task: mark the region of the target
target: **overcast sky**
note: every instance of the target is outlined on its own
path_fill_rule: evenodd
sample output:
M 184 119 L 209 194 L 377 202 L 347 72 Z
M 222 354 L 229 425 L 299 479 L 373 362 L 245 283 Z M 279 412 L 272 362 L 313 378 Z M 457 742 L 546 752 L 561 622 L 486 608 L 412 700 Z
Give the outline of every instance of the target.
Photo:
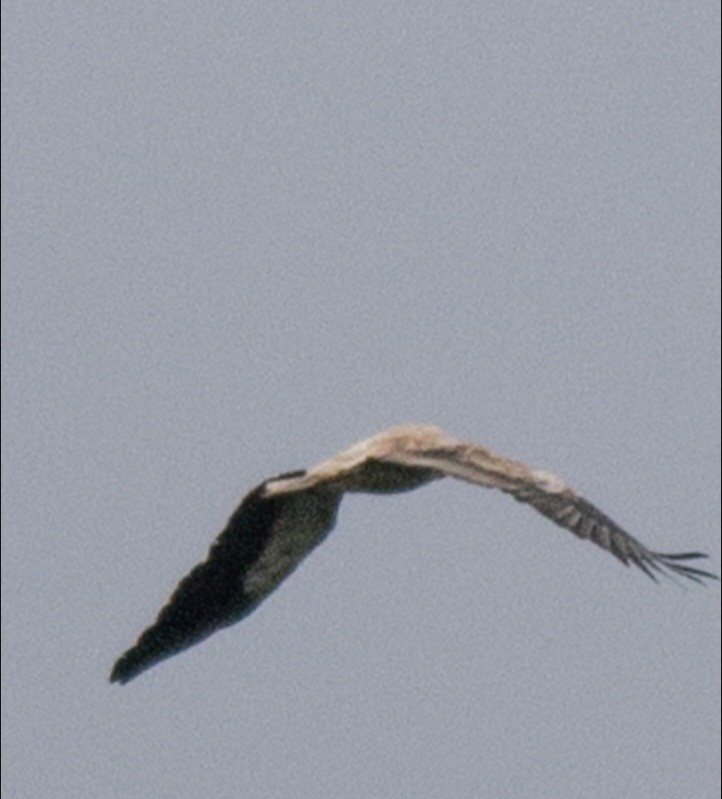
M 504 496 L 448 480 L 399 497 L 349 497 L 332 536 L 252 617 L 121 687 L 106 682 L 112 662 L 153 618 L 179 578 L 200 560 L 240 498 L 254 484 L 281 471 L 307 466 L 392 423 L 424 421 L 559 474 L 647 544 L 663 551 L 702 549 L 720 569 L 719 2 L 262 2 L 20 2 L 5 5 L 3 32 L 3 783 L 9 797 L 250 797 L 584 799 L 707 799 L 720 794 L 720 589 L 652 582 Z

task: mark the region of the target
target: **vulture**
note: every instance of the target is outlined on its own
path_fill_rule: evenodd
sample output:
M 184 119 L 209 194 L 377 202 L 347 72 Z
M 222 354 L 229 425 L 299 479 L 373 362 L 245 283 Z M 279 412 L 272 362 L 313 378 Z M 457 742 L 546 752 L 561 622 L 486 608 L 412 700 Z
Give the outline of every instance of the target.
M 698 583 L 718 577 L 688 563 L 707 556 L 699 552 L 661 553 L 646 547 L 557 476 L 494 453 L 483 446 L 453 439 L 434 425 L 407 425 L 384 431 L 362 441 L 307 470 L 290 471 L 266 480 L 247 494 L 209 550 L 207 558 L 182 579 L 155 620 L 116 662 L 110 676 L 111 682 L 126 683 L 145 670 L 249 615 L 327 536 L 335 524 L 340 501 L 346 492 L 388 494 L 411 490 L 444 477 L 452 477 L 484 487 L 499 489 L 522 503 L 528 504 L 559 526 L 613 554 L 622 564 L 635 566 L 652 579 L 663 573 L 682 576 Z

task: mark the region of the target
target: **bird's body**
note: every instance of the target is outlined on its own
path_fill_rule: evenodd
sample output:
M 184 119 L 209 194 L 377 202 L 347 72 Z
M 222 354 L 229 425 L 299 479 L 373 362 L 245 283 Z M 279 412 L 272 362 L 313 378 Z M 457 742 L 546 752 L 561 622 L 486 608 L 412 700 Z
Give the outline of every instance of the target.
M 663 571 L 679 574 L 698 582 L 715 576 L 683 562 L 704 556 L 699 553 L 663 554 L 648 549 L 549 471 L 533 471 L 520 462 L 503 457 L 479 445 L 456 441 L 434 426 L 410 425 L 380 433 L 351 447 L 308 470 L 286 473 L 262 482 L 247 495 L 209 551 L 208 557 L 182 580 L 152 626 L 141 635 L 136 644 L 116 661 L 110 680 L 125 683 L 159 661 L 201 641 L 220 628 L 236 623 L 255 609 L 333 529 L 341 499 L 346 492 L 393 493 L 411 490 L 447 475 L 479 485 L 499 489 L 532 506 L 555 523 L 611 552 L 625 564 L 634 564 L 651 577 Z

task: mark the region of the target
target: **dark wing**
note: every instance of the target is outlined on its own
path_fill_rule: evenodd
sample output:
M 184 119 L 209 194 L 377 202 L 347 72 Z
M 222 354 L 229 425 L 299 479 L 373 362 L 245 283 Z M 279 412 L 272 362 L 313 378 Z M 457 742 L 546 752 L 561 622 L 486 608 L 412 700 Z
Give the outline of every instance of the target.
M 686 561 L 707 557 L 703 553 L 694 552 L 671 554 L 656 552 L 647 548 L 592 504 L 578 495 L 557 476 L 544 470 L 533 471 L 524 464 L 494 453 L 481 445 L 451 441 L 434 442 L 429 446 L 411 447 L 406 450 L 393 450 L 385 455 L 387 460 L 408 466 L 430 468 L 442 474 L 486 487 L 499 489 L 532 507 L 562 527 L 610 552 L 626 565 L 634 564 L 654 580 L 657 572 L 677 574 L 699 583 L 706 579 L 718 579 L 714 574 L 686 564 Z
M 205 561 L 194 568 L 179 584 L 153 624 L 141 634 L 135 645 L 122 655 L 114 665 L 110 678 L 111 682 L 125 683 L 155 664 L 203 640 L 219 629 L 234 623 L 247 616 L 266 596 L 244 590 L 245 575 L 258 562 L 273 532 L 273 527 L 286 497 L 267 498 L 262 496 L 265 483 L 252 490 L 231 517 L 225 528 L 212 545 Z M 304 472 L 295 472 L 285 476 L 297 476 Z
M 567 487 L 554 489 L 546 488 L 540 481 L 535 484 L 530 483 L 506 492 L 518 500 L 528 504 L 560 526 L 572 532 L 582 539 L 588 539 L 615 556 L 626 565 L 633 564 L 655 581 L 657 573 L 670 573 L 680 575 L 699 583 L 705 578 L 717 580 L 717 576 L 709 572 L 687 565 L 686 561 L 708 557 L 704 553 L 695 552 L 668 554 L 650 550 L 592 504 Z

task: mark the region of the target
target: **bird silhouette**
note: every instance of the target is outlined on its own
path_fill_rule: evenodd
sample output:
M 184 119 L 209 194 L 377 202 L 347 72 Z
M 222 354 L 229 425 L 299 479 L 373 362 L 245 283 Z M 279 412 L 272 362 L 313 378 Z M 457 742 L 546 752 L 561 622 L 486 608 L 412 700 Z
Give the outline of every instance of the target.
M 485 487 L 495 488 L 532 507 L 564 529 L 603 548 L 626 565 L 634 565 L 654 580 L 659 573 L 678 575 L 699 583 L 717 576 L 688 563 L 707 556 L 698 552 L 667 554 L 649 549 L 551 472 L 530 469 L 524 464 L 497 454 L 480 445 L 458 441 L 430 425 L 407 425 L 374 435 L 307 470 L 289 472 L 266 480 L 249 492 L 212 545 L 205 561 L 195 567 L 178 585 L 152 625 L 141 634 L 136 643 L 117 660 L 110 676 L 111 682 L 126 683 L 155 664 L 199 642 L 220 629 L 236 623 L 254 610 L 334 528 L 341 499 L 346 492 L 395 493 L 411 490 L 443 477 L 453 477 Z

